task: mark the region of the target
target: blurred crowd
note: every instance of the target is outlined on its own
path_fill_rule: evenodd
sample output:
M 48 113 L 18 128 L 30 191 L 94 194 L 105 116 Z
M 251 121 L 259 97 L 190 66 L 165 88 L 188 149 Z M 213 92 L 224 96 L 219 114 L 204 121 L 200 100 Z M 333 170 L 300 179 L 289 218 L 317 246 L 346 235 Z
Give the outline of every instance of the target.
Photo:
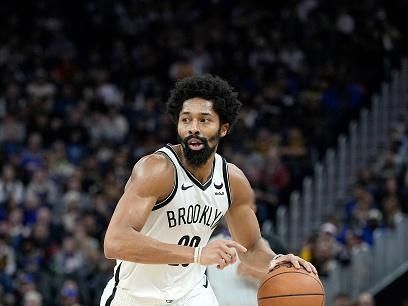
M 233 84 L 245 105 L 240 120 L 220 148 L 225 156 L 244 170 L 256 191 L 260 223 L 273 218 L 277 205 L 286 205 L 291 191 L 299 187 L 304 176 L 310 174 L 313 164 L 346 128 L 361 107 L 369 105 L 370 97 L 382 79 L 387 78 L 405 48 L 403 20 L 404 1 L 348 1 L 336 2 L 312 0 L 281 1 L 260 5 L 243 1 L 72 1 L 61 3 L 39 0 L 19 5 L 19 1 L 0 4 L 0 17 L 3 23 L 0 33 L 0 250 L 0 306 L 52 306 L 97 305 L 103 287 L 112 274 L 113 261 L 105 260 L 102 251 L 103 236 L 110 217 L 133 165 L 138 158 L 169 142 L 176 143 L 176 131 L 163 111 L 168 92 L 175 80 L 189 75 L 208 72 L 219 75 Z M 401 152 L 393 147 L 379 159 L 377 169 L 364 169 L 346 211 L 346 225 L 332 224 L 342 241 L 349 241 L 348 227 L 356 226 L 364 232 L 364 221 L 376 214 L 388 225 L 407 202 L 402 188 L 408 181 L 401 176 L 403 163 L 394 163 Z M 371 238 L 363 238 L 369 245 Z
M 375 306 L 376 304 L 374 298 L 372 294 L 368 292 L 362 292 L 358 297 L 355 303 L 354 304 L 350 295 L 346 293 L 340 293 L 335 296 L 332 306 Z
M 320 277 L 328 276 L 336 264 L 349 265 L 352 255 L 352 251 L 361 250 L 365 251 L 374 245 L 374 234 L 375 230 L 393 229 L 403 216 L 408 213 L 408 117 L 405 115 L 390 128 L 388 135 L 389 142 L 373 162 L 368 166 L 359 170 L 355 178 L 355 182 L 350 191 L 348 201 L 343 205 L 344 209 L 341 215 L 329 215 L 316 232 L 311 234 L 309 240 L 305 242 L 304 246 L 300 253 L 302 257 L 313 262 L 319 271 Z

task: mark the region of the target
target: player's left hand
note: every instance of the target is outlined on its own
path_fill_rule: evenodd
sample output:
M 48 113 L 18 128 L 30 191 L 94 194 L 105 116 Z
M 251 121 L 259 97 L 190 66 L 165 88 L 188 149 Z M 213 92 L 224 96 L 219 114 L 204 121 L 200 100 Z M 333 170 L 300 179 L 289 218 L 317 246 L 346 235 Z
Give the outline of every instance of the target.
M 285 263 L 291 263 L 296 269 L 300 269 L 302 267 L 301 266 L 307 271 L 310 273 L 312 272 L 317 275 L 317 271 L 315 267 L 309 262 L 295 255 L 291 254 L 286 254 L 288 255 L 283 255 L 275 259 L 271 260 L 270 264 L 269 265 L 269 271 L 271 271 L 277 266 L 280 264 Z

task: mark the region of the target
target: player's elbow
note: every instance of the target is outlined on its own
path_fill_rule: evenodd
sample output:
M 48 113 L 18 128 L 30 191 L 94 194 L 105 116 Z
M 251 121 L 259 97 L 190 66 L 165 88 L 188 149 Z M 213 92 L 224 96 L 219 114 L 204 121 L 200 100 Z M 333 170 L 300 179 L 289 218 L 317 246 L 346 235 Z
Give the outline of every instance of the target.
M 106 258 L 111 259 L 118 259 L 121 252 L 121 244 L 119 239 L 116 239 L 110 235 L 106 235 L 104 241 L 104 254 Z

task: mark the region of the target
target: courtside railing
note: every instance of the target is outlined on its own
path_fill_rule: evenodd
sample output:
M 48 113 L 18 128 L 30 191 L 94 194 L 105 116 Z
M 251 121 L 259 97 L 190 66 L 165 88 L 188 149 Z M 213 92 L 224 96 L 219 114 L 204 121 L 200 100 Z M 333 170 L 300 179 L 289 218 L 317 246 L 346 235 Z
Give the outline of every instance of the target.
M 324 284 L 328 305 L 330 304 L 336 294 L 340 292 L 347 292 L 354 300 L 360 292 L 366 291 L 370 292 L 374 295 L 382 290 L 394 280 L 400 276 L 408 270 L 408 217 L 401 216 L 396 222 L 395 229 L 389 229 L 377 230 L 375 233 L 375 243 L 372 248 L 366 247 L 353 249 L 351 256 L 351 264 L 348 266 L 342 266 L 338 263 L 335 264 L 329 274 L 328 278 L 322 278 Z

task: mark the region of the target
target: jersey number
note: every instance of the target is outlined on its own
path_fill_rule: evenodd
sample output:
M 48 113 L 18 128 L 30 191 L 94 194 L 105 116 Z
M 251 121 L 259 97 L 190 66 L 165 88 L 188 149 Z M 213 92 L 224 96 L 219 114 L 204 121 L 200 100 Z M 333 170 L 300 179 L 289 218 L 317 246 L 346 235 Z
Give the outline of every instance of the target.
M 181 237 L 178 243 L 178 245 L 180 245 L 192 247 L 198 247 L 200 242 L 201 242 L 201 238 L 199 236 L 195 236 L 191 237 L 189 235 L 185 235 Z M 186 267 L 190 264 L 181 264 L 182 267 Z M 168 265 L 175 266 L 179 266 L 179 264 L 170 264 Z

